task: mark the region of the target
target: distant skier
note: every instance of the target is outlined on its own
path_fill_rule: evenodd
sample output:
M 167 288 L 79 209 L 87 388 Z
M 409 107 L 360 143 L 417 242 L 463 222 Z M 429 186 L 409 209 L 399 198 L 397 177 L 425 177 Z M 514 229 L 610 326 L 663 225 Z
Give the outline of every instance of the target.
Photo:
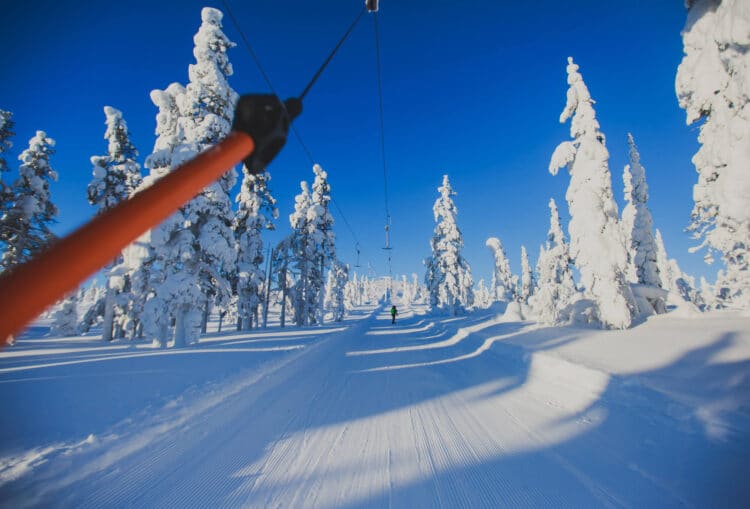
M 392 317 L 392 324 L 395 324 L 396 316 L 398 313 L 395 305 L 394 304 L 391 308 L 390 313 Z

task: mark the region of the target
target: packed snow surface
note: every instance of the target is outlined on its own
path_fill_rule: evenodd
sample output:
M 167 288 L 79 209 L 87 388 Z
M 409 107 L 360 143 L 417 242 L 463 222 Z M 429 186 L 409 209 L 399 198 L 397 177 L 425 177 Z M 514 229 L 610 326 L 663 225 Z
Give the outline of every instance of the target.
M 750 320 L 731 313 L 713 313 L 689 319 L 660 314 L 628 331 L 541 327 L 531 322 L 517 321 L 500 306 L 458 317 L 436 317 L 400 304 L 397 324 L 391 326 L 387 307 L 358 307 L 344 322 L 309 328 L 276 327 L 248 332 L 211 333 L 186 349 L 160 349 L 145 343 L 103 342 L 96 337 L 49 338 L 41 325 L 0 353 L 0 396 L 4 404 L 0 440 L 0 506 L 9 507 L 568 507 L 702 507 L 747 506 L 750 499 L 747 473 L 750 462 Z

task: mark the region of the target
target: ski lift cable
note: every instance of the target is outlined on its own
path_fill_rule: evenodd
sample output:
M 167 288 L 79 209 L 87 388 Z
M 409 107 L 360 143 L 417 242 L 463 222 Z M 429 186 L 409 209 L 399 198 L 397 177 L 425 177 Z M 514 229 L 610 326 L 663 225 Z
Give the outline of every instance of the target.
M 375 40 L 376 60 L 377 85 L 379 104 L 379 112 L 381 156 L 383 168 L 384 190 L 384 199 L 386 218 L 386 245 L 385 249 L 390 249 L 389 239 L 388 235 L 391 224 L 391 217 L 389 207 L 388 185 L 385 143 L 384 118 L 383 106 L 382 77 L 380 51 L 379 22 L 378 24 L 378 12 L 374 10 L 373 15 Z
M 231 8 L 227 0 L 221 0 L 223 5 L 236 29 L 237 29 L 245 47 L 248 51 L 266 83 L 273 94 L 278 96 L 278 95 L 269 77 L 260 62 L 259 58 L 249 42 Z
M 361 18 L 367 10 L 366 6 L 363 6 L 358 15 L 325 60 L 299 96 L 302 101 L 332 59 L 338 50 L 343 44 L 358 23 Z
M 233 24 L 238 32 L 245 47 L 248 51 L 267 85 L 274 94 L 278 95 L 268 75 L 265 71 L 256 52 L 253 49 L 247 37 L 242 29 L 227 0 L 221 0 Z M 361 11 L 323 63 L 298 98 L 301 101 L 315 83 L 322 72 L 331 60 L 343 43 L 348 37 L 366 10 L 365 6 Z M 308 147 L 303 140 L 301 135 L 293 123 L 290 127 L 297 140 L 312 165 L 314 165 L 316 161 Z M 331 200 L 333 204 L 353 238 L 356 244 L 359 245 L 359 241 L 355 232 L 343 211 L 332 195 Z

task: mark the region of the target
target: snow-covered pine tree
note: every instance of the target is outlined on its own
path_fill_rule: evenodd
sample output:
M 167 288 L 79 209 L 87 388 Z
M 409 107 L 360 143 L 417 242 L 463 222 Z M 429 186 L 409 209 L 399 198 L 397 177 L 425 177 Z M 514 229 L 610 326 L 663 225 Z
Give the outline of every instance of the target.
M 580 273 L 582 285 L 587 295 L 595 304 L 598 321 L 605 327 L 623 329 L 631 326 L 636 309 L 635 301 L 624 273 L 627 266 L 627 253 L 618 218 L 618 211 L 613 196 L 604 134 L 600 130 L 593 106 L 593 101 L 573 59 L 569 56 L 567 69 L 569 86 L 566 106 L 560 117 L 561 124 L 572 117 L 570 133 L 573 140 L 563 142 L 554 150 L 548 170 L 555 176 L 559 169 L 567 166 L 571 179 L 566 195 L 571 217 L 569 225 L 570 241 L 570 254 Z
M 325 309 L 331 313 L 333 321 L 338 322 L 342 321 L 346 313 L 346 308 L 345 289 L 349 280 L 349 268 L 344 264 L 336 260 L 328 273 L 328 282 L 326 286 L 326 296 L 325 300 L 326 304 Z
M 9 210 L 13 196 L 11 187 L 5 182 L 4 173 L 11 171 L 3 154 L 8 152 L 13 146 L 11 139 L 15 134 L 13 130 L 15 124 L 12 118 L 12 112 L 0 109 L 0 219 Z M 0 220 L 0 227 L 3 225 Z
M 427 268 L 425 280 L 430 296 L 430 308 L 447 312 L 456 316 L 474 304 L 473 283 L 470 266 L 461 253 L 463 246 L 462 235 L 456 223 L 457 209 L 452 198 L 457 193 L 452 189 L 447 175 L 443 175 L 442 185 L 437 189 L 441 196 L 434 202 L 433 213 L 436 224 L 433 237 L 430 242 L 432 255 L 424 261 Z
M 486 240 L 486 246 L 492 251 L 494 262 L 494 268 L 491 283 L 490 292 L 494 301 L 507 302 L 514 301 L 517 297 L 517 290 L 515 282 L 516 279 L 511 271 L 509 262 L 502 244 L 499 238 L 495 237 L 491 237 Z
M 674 304 L 674 299 L 678 298 L 684 301 L 691 302 L 698 306 L 702 306 L 702 301 L 699 293 L 695 290 L 694 279 L 684 274 L 679 267 L 676 260 L 668 258 L 660 230 L 656 228 L 655 241 L 656 257 L 660 286 L 670 294 L 670 299 Z
M 140 184 L 142 179 L 139 165 L 136 160 L 138 153 L 131 141 L 129 132 L 121 111 L 109 106 L 104 106 L 106 129 L 104 137 L 108 142 L 107 156 L 91 156 L 91 162 L 94 167 L 92 180 L 87 189 L 88 198 L 89 202 L 102 212 L 116 205 L 129 197 Z
M 493 300 L 489 289 L 486 285 L 484 279 L 480 279 L 474 292 L 475 300 L 475 305 L 479 308 L 483 309 L 488 308 L 491 304 Z
M 322 324 L 324 315 L 324 282 L 323 275 L 326 268 L 333 268 L 336 259 L 335 248 L 335 234 L 333 230 L 334 221 L 329 209 L 329 203 L 331 199 L 331 188 L 327 178 L 327 174 L 320 165 L 314 164 L 313 171 L 315 175 L 312 187 L 312 206 L 309 212 L 314 218 L 313 224 L 315 229 L 313 236 L 317 258 L 321 261 L 314 267 L 321 272 L 312 271 L 309 273 L 311 277 L 310 283 L 317 293 L 316 312 L 316 322 Z
M 77 301 L 76 294 L 74 293 L 63 300 L 60 304 L 58 310 L 54 313 L 50 331 L 53 335 L 64 336 L 72 336 L 77 334 Z
M 176 344 L 197 341 L 201 330 L 205 331 L 209 310 L 214 299 L 229 300 L 231 293 L 230 279 L 236 263 L 235 241 L 231 226 L 231 202 L 229 193 L 236 181 L 236 171 L 232 169 L 215 182 L 206 187 L 200 194 L 183 207 L 183 214 L 192 239 L 192 246 L 195 256 L 191 262 L 183 265 L 185 284 L 192 284 L 196 280 L 202 295 L 200 299 L 182 307 L 177 318 L 177 324 L 184 323 L 185 327 L 175 331 Z M 232 75 L 233 71 L 227 56 L 228 49 L 235 46 L 222 31 L 222 12 L 216 9 L 205 7 L 201 12 L 202 23 L 194 38 L 195 47 L 193 53 L 197 63 L 189 65 L 189 82 L 185 88 L 185 93 L 175 98 L 180 111 L 178 126 L 184 137 L 182 141 L 185 156 L 192 157 L 221 141 L 230 132 L 237 95 L 227 82 L 227 77 Z M 202 309 L 200 327 L 196 329 L 192 320 L 195 315 L 196 308 Z
M 702 276 L 700 279 L 700 297 L 704 304 L 703 307 L 704 310 L 709 310 L 717 308 L 717 304 L 718 304 L 714 287 Z
M 527 304 L 529 299 L 532 295 L 535 287 L 535 278 L 529 262 L 527 252 L 525 246 L 522 246 L 521 251 L 521 264 L 522 268 L 521 279 L 521 285 L 519 298 L 522 303 Z
M 145 336 L 166 347 L 171 336 L 169 328 L 176 311 L 188 307 L 193 300 L 198 298 L 196 284 L 188 284 L 182 292 L 176 283 L 186 281 L 177 277 L 173 281 L 172 276 L 178 273 L 183 263 L 192 260 L 194 253 L 187 237 L 183 212 L 179 210 L 158 226 L 140 238 L 139 242 L 148 245 L 147 256 L 143 257 L 132 270 L 139 275 L 132 276 L 145 283 L 149 291 L 138 293 L 143 299 L 141 304 L 133 308 L 142 308 L 141 319 Z M 157 136 L 152 154 L 147 157 L 144 165 L 150 172 L 136 192 L 151 186 L 185 159 L 182 153 L 182 135 L 178 125 L 180 114 L 176 99 L 185 93 L 184 86 L 174 82 L 164 90 L 153 90 L 149 96 L 158 109 L 156 131 Z
M 640 162 L 640 156 L 632 134 L 628 133 L 630 163 L 625 166 L 623 175 L 624 185 L 624 196 L 626 203 L 622 213 L 622 227 L 628 251 L 628 268 L 627 275 L 630 282 L 649 286 L 662 287 L 657 260 L 657 250 L 654 238 L 652 217 L 647 205 L 648 197 L 648 190 L 644 168 Z
M 241 190 L 236 199 L 238 206 L 233 225 L 236 240 L 237 264 L 238 330 L 249 330 L 255 322 L 256 328 L 259 324 L 258 308 L 263 300 L 262 290 L 265 282 L 264 261 L 264 248 L 261 235 L 264 230 L 273 230 L 274 226 L 272 221 L 278 217 L 278 211 L 275 206 L 276 201 L 268 188 L 270 174 L 266 172 L 255 175 L 243 166 L 243 180 Z
M 138 152 L 130 140 L 130 134 L 121 111 L 109 106 L 104 107 L 106 129 L 104 137 L 108 142 L 107 156 L 92 156 L 90 160 L 93 166 L 93 178 L 87 188 L 88 202 L 97 207 L 99 213 L 106 211 L 129 197 L 141 182 L 140 166 L 136 160 Z M 103 341 L 111 341 L 113 337 L 113 327 L 116 314 L 121 317 L 126 314 L 126 310 L 129 300 L 126 295 L 117 296 L 124 287 L 123 283 L 119 291 L 114 288 L 111 281 L 113 276 L 110 272 L 113 266 L 121 262 L 122 257 L 105 267 L 108 289 L 104 304 L 104 317 L 102 335 Z M 118 301 L 125 306 L 117 306 Z
M 154 261 L 152 265 L 160 269 L 162 273 L 152 273 L 153 295 L 144 306 L 145 325 L 149 335 L 165 344 L 170 319 L 175 319 L 174 346 L 197 341 L 213 299 L 227 300 L 231 292 L 228 277 L 234 269 L 236 255 L 231 227 L 231 205 L 228 193 L 236 179 L 236 172 L 232 170 L 212 184 L 151 233 Z M 160 110 L 157 119 L 157 139 L 154 152 L 145 162 L 155 180 L 176 166 L 219 141 L 229 132 L 237 95 L 229 86 L 226 79 L 233 71 L 225 52 L 233 45 L 221 31 L 222 12 L 212 8 L 204 8 L 201 13 L 202 24 L 194 38 L 196 64 L 189 66 L 189 84 L 184 88 L 174 83 L 166 91 L 155 91 L 150 95 Z
M 314 228 L 311 224 L 314 217 L 310 217 L 309 211 L 312 206 L 312 201 L 307 181 L 302 181 L 300 185 L 301 191 L 295 198 L 295 209 L 289 218 L 292 231 L 289 242 L 291 265 L 296 275 L 296 279 L 293 290 L 293 304 L 294 322 L 299 326 L 314 324 L 315 306 L 317 299 L 317 295 L 314 290 L 309 284 L 311 271 L 315 271 L 317 260 L 314 243 L 311 238 Z
M 690 228 L 696 239 L 704 239 L 698 248 L 707 247 L 706 262 L 713 262 L 712 249 L 721 252 L 726 268 L 719 284 L 722 288 L 719 293 L 724 305 L 750 310 L 750 174 L 750 154 L 747 149 L 750 139 L 750 96 L 747 85 L 750 81 L 750 11 L 745 0 L 688 0 L 686 4 L 689 10 L 686 24 L 682 34 L 685 54 L 677 72 L 676 90 L 680 105 L 686 112 L 688 125 L 701 120 L 699 139 L 701 147 L 692 160 L 699 175 L 698 182 L 693 188 L 694 205 Z
M 42 131 L 37 131 L 36 135 L 29 141 L 29 147 L 20 154 L 19 159 L 22 163 L 19 168 L 19 177 L 13 185 L 13 204 L 1 219 L 3 225 L 0 229 L 0 243 L 4 245 L 5 249 L 0 260 L 0 268 L 6 270 L 26 261 L 46 247 L 55 237 L 49 228 L 58 212 L 57 207 L 50 201 L 49 181 L 57 181 L 58 173 L 51 168 L 49 158 L 53 154 L 55 142 Z
M 328 209 L 330 199 L 330 186 L 327 180 L 327 173 L 317 164 L 312 168 L 315 175 L 311 192 L 306 181 L 301 182 L 301 193 L 296 197 L 294 213 L 290 215 L 290 224 L 292 228 L 290 243 L 292 254 L 292 265 L 297 275 L 294 291 L 294 309 L 295 323 L 300 326 L 322 323 L 324 311 L 325 282 L 324 277 L 325 268 L 330 266 L 335 258 L 335 235 L 333 231 L 333 219 Z
M 661 313 L 665 312 L 666 308 L 665 298 L 652 289 L 662 288 L 657 259 L 657 247 L 654 239 L 652 218 L 647 202 L 649 197 L 644 167 L 640 164 L 640 156 L 632 134 L 628 133 L 630 163 L 625 166 L 623 174 L 625 206 L 622 213 L 621 227 L 624 235 L 628 258 L 626 273 L 628 280 L 632 283 L 650 288 L 638 287 L 638 291 L 650 294 L 636 298 L 639 310 L 641 314 Z
M 576 289 L 571 268 L 569 248 L 564 236 L 556 203 L 554 199 L 550 199 L 549 205 L 550 211 L 550 225 L 545 246 L 541 247 L 536 271 L 538 275 L 537 287 L 533 296 L 529 299 L 529 303 L 534 313 L 542 323 L 553 325 L 563 323 L 569 319 L 565 309 L 578 299 L 578 293 Z

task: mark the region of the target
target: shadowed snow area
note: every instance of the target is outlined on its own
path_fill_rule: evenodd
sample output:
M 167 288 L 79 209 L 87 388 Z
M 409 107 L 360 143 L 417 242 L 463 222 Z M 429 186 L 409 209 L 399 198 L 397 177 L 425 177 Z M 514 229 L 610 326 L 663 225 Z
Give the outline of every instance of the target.
M 428 316 L 423 309 L 401 307 L 398 323 L 392 326 L 386 308 L 358 308 L 342 323 L 314 328 L 272 328 L 245 333 L 211 334 L 188 348 L 163 350 L 141 343 L 102 343 L 96 338 L 47 338 L 32 334 L 0 353 L 0 392 L 4 407 L 0 435 L 0 504 L 4 507 L 547 507 L 746 506 L 750 501 L 750 486 L 745 482 L 750 461 L 750 319 L 729 313 L 715 313 L 689 320 L 660 315 L 633 329 L 619 332 L 574 328 L 542 328 L 530 322 L 506 322 L 497 308 L 455 318 Z

